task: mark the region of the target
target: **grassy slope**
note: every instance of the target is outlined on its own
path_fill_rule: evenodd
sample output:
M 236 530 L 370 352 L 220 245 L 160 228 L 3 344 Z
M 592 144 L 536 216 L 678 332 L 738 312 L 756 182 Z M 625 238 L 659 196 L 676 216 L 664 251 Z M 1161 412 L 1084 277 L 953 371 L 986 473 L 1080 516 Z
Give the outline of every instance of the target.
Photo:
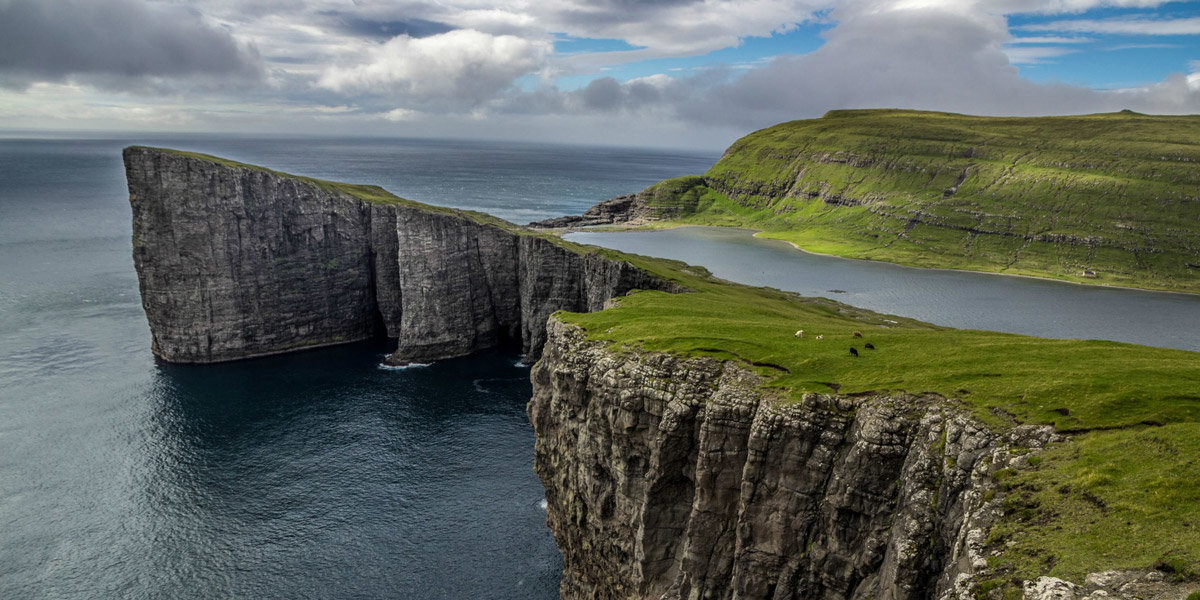
M 1152 116 L 1124 113 L 1072 117 L 998 118 L 897 110 L 834 111 L 820 119 L 784 123 L 751 134 L 735 142 L 704 177 L 664 181 L 672 193 L 655 193 L 651 202 L 673 223 L 730 225 L 760 228 L 765 236 L 787 240 L 809 251 L 919 266 L 999 272 L 1156 289 L 1200 292 L 1200 116 Z M 1084 270 L 1096 271 L 1096 278 L 1083 277 Z
M 939 393 L 998 428 L 1020 423 L 1050 423 L 1072 436 L 1073 442 L 1046 452 L 1035 470 L 1006 474 L 1009 512 L 993 532 L 994 543 L 1014 542 L 994 564 L 1002 579 L 1050 574 L 1080 581 L 1085 573 L 1118 568 L 1146 568 L 1167 561 L 1183 572 L 1200 574 L 1200 416 L 1200 354 L 1099 341 L 1051 340 L 992 332 L 946 329 L 902 318 L 875 314 L 823 299 L 807 299 L 778 291 L 716 282 L 661 261 L 634 258 L 635 264 L 678 280 L 696 291 L 680 295 L 643 291 L 622 299 L 619 307 L 591 314 L 560 314 L 560 318 L 584 327 L 592 337 L 620 347 L 740 360 L 755 366 L 785 398 L 797 398 L 805 391 L 851 393 L 878 390 Z M 859 359 L 848 355 L 851 345 L 859 349 Z M 807 332 L 802 340 L 793 336 L 798 328 Z M 863 342 L 872 342 L 878 349 L 866 351 Z

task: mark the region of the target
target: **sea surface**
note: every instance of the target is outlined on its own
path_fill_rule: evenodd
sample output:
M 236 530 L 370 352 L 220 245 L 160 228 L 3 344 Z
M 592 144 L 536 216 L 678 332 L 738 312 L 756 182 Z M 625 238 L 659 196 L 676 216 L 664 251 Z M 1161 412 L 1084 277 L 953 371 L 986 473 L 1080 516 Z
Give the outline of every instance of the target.
M 379 369 L 386 346 L 365 343 L 221 365 L 179 366 L 154 360 L 131 257 L 130 213 L 119 151 L 132 142 L 211 153 L 296 174 L 379 185 L 413 200 L 485 211 L 520 223 L 582 211 L 591 204 L 679 174 L 703 172 L 718 156 L 712 153 L 421 140 L 257 139 L 195 136 L 169 138 L 0 140 L 0 599 L 133 599 L 258 598 L 555 599 L 562 561 L 544 524 L 543 489 L 532 471 L 533 435 L 523 410 L 532 389 L 516 355 L 497 353 L 402 370 Z

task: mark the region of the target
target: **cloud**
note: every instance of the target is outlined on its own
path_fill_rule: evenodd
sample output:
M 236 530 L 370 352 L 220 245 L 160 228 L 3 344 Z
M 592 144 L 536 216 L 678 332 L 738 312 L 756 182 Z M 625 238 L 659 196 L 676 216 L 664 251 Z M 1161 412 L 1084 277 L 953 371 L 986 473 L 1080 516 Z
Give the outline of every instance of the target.
M 1020 46 L 1018 47 L 1007 47 L 1004 51 L 1011 63 L 1017 65 L 1023 64 L 1032 65 L 1046 63 L 1047 59 L 1054 58 L 1079 52 L 1074 48 L 1055 46 Z
M 1153 8 L 1174 0 L 981 0 L 978 4 L 982 8 L 996 14 L 1012 14 L 1019 13 L 1051 15 L 1049 14 L 1081 13 L 1093 9 L 1110 7 L 1117 8 Z M 948 0 L 952 2 L 957 0 Z
M 1027 62 L 1075 51 L 1065 46 L 1012 47 L 1005 18 L 961 3 L 917 2 L 911 0 L 903 3 L 865 2 L 844 6 L 833 14 L 837 25 L 826 33 L 826 43 L 809 54 L 780 56 L 763 66 L 740 72 L 729 67 L 705 70 L 692 77 L 673 78 L 660 75 L 622 83 L 610 78 L 598 79 L 578 91 L 539 90 L 536 106 L 581 114 L 618 113 L 633 115 L 656 113 L 709 127 L 759 128 L 790 119 L 815 117 L 836 108 L 906 108 L 993 115 L 1073 114 L 1119 110 L 1126 107 L 1153 112 L 1190 112 L 1200 109 L 1200 76 L 1176 76 L 1156 85 L 1116 92 L 1104 92 L 1063 84 L 1038 84 L 1021 77 L 1013 62 Z M 513 98 L 504 109 L 518 111 L 525 98 Z
M 1095 40 L 1091 38 L 1083 37 L 1044 36 L 1043 36 L 1027 36 L 1009 39 L 1008 44 L 1076 44 L 1089 43 Z
M 219 86 L 231 77 L 243 82 L 261 77 L 264 69 L 256 52 L 240 43 L 227 31 L 211 24 L 197 13 L 177 7 L 151 5 L 135 0 L 0 0 L 0 84 L 22 90 L 35 82 L 55 82 L 75 78 L 110 88 L 157 86 L 170 81 L 194 80 L 203 86 Z
M 355 65 L 328 69 L 318 81 L 321 87 L 341 93 L 381 95 L 404 101 L 448 103 L 461 109 L 477 106 L 513 84 L 514 80 L 541 68 L 552 48 L 548 41 L 529 40 L 509 35 L 492 35 L 472 30 L 457 30 L 422 38 L 401 35 L 371 49 L 367 54 L 366 61 Z
M 1047 23 L 1024 25 L 1017 28 L 1021 30 L 1032 31 L 1067 32 L 1106 34 L 1146 35 L 1200 35 L 1200 17 L 1173 19 L 1155 19 L 1136 17 L 1128 18 L 1063 20 Z
M 418 38 L 445 33 L 454 29 L 449 25 L 417 18 L 404 20 L 380 19 L 366 18 L 342 11 L 327 10 L 316 13 L 327 18 L 333 25 L 350 35 L 381 39 L 386 40 L 398 35 L 407 35 L 411 37 Z

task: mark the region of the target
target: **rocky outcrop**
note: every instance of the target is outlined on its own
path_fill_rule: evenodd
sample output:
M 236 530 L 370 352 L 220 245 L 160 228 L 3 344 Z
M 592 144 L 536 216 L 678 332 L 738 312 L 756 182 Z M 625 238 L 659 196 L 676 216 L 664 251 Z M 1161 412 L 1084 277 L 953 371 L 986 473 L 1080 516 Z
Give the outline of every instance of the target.
M 563 216 L 530 223 L 529 227 L 544 228 L 569 228 L 617 224 L 624 224 L 641 217 L 645 206 L 645 197 L 639 198 L 639 194 L 628 194 L 598 203 L 585 211 L 581 216 Z
M 533 369 L 534 395 L 527 408 L 537 436 L 535 467 L 547 490 L 547 519 L 565 559 L 561 598 L 836 599 L 970 598 L 972 572 L 985 566 L 984 535 L 999 509 L 991 473 L 1020 458 L 1010 454 L 1009 447 L 1038 448 L 1053 435 L 1048 428 L 1019 427 L 1006 435 L 989 430 L 938 396 L 807 396 L 791 404 L 771 397 L 759 376 L 738 365 L 707 358 L 681 359 L 667 355 L 616 351 L 588 339 L 580 329 L 552 319 L 543 358 Z
M 636 288 L 676 291 L 675 285 L 611 257 L 576 250 L 491 217 L 400 200 L 377 188 L 345 185 L 286 175 L 210 157 L 133 146 L 124 152 L 133 216 L 134 259 L 156 355 L 171 362 L 217 362 L 348 342 L 386 335 L 399 341 L 389 361 L 399 364 L 460 356 L 484 349 L 509 345 L 522 347 L 531 363 L 539 355 L 547 316 L 556 310 L 597 310 L 608 299 Z
M 1024 583 L 1022 592 L 1025 600 L 1183 600 L 1200 593 L 1200 582 L 1178 578 L 1174 579 L 1160 571 L 1107 571 L 1088 574 L 1082 586 L 1057 578 L 1044 576 Z

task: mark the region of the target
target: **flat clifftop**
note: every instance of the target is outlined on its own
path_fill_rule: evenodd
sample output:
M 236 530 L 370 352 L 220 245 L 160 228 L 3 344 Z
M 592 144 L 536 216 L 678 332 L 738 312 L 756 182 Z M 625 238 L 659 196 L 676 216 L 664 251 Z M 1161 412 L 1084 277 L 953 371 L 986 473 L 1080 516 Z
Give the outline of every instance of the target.
M 1063 117 L 985 117 L 903 110 L 832 111 L 822 118 L 782 123 L 736 140 L 713 167 L 686 187 L 671 179 L 638 195 L 644 202 L 631 210 L 640 218 L 667 224 L 700 224 L 751 227 L 810 251 L 924 267 L 949 268 L 1039 276 L 1079 282 L 1200 293 L 1200 116 L 1152 116 L 1129 112 Z
M 435 213 L 460 216 L 484 224 L 489 224 L 514 231 L 523 231 L 520 227 L 486 213 L 424 204 L 397 196 L 379 186 L 338 182 L 280 172 L 265 167 L 236 161 L 202 153 L 166 148 L 143 146 L 132 146 L 125 149 L 125 155 L 161 155 L 202 162 L 230 169 L 258 173 L 278 178 L 302 182 L 331 193 L 342 195 L 373 204 L 403 206 Z
M 534 397 L 527 408 L 536 433 L 535 469 L 547 488 L 548 522 L 564 555 L 563 599 L 657 598 L 998 600 L 1022 596 L 1031 600 L 1101 598 L 1182 599 L 1200 589 L 1200 534 L 1192 526 L 1199 514 L 1200 426 L 1193 416 L 1162 424 L 1135 423 L 1090 431 L 1067 430 L 1038 419 L 1022 397 L 1020 378 L 1006 382 L 1011 412 L 975 403 L 964 388 L 957 396 L 889 390 L 852 393 L 800 393 L 782 383 L 805 359 L 783 365 L 744 360 L 758 339 L 732 335 L 704 318 L 702 325 L 743 358 L 727 358 L 714 348 L 692 352 L 650 350 L 660 339 L 633 346 L 606 341 L 606 335 L 574 325 L 617 310 L 591 315 L 562 315 L 550 325 L 545 353 L 533 369 Z M 1057 414 L 1088 414 L 1087 403 L 1116 399 L 1055 397 Z M 874 380 L 882 384 L 896 376 L 886 355 L 863 354 L 876 359 Z M 1195 407 L 1197 399 L 1167 395 L 1158 401 Z M 975 382 L 1000 373 L 948 373 Z M 620 300 L 623 306 L 656 294 L 646 292 Z M 879 336 L 864 329 L 862 338 L 837 339 L 835 345 Z M 811 355 L 793 334 L 797 354 Z M 691 330 L 677 335 L 690 343 Z
M 1083 598 L 1091 574 L 1122 571 L 1097 578 L 1134 586 L 1112 596 L 1129 597 L 1138 586 L 1166 582 L 1166 596 L 1200 584 L 1200 432 L 1200 353 L 1085 340 L 1053 340 L 993 332 L 950 329 L 769 289 L 738 286 L 682 272 L 677 280 L 693 291 L 678 296 L 647 291 L 621 298 L 605 312 L 557 315 L 544 361 L 535 368 L 531 417 L 552 438 L 538 454 L 538 468 L 557 512 L 550 519 L 569 557 L 564 597 L 589 597 L 610 567 L 596 568 L 579 557 L 603 552 L 606 561 L 629 560 L 620 592 L 605 597 L 724 597 L 735 588 L 740 598 L 996 598 L 1022 594 L 1022 582 L 1050 576 Z M 892 477 L 916 461 L 934 470 L 854 486 L 872 499 L 851 499 L 818 483 L 867 476 L 841 460 L 860 443 L 881 453 L 863 461 L 898 461 Z M 949 444 L 971 439 L 972 452 L 928 461 L 928 445 L 942 447 L 941 434 L 920 428 L 936 419 Z M 836 430 L 838 447 L 798 465 L 785 458 L 827 442 Z M 1005 437 L 1031 428 L 1047 432 L 1045 448 Z M 904 492 L 911 480 L 929 482 L 929 505 Z M 912 516 L 913 531 L 894 528 L 902 515 Z M 810 553 L 789 544 L 794 538 L 813 542 Z M 955 480 L 965 487 L 938 487 Z
M 521 349 L 532 362 L 539 355 L 547 316 L 557 310 L 598 311 L 608 299 L 635 289 L 675 290 L 675 284 L 634 266 L 618 254 L 576 245 L 479 213 L 425 205 L 399 198 L 377 187 L 339 183 L 291 175 L 210 156 L 165 149 L 129 147 L 124 154 L 133 218 L 133 250 L 143 304 L 151 327 L 155 354 L 173 362 L 210 362 L 233 360 L 384 336 L 397 339 L 397 349 L 388 360 L 400 364 L 461 356 L 491 347 L 510 346 Z

